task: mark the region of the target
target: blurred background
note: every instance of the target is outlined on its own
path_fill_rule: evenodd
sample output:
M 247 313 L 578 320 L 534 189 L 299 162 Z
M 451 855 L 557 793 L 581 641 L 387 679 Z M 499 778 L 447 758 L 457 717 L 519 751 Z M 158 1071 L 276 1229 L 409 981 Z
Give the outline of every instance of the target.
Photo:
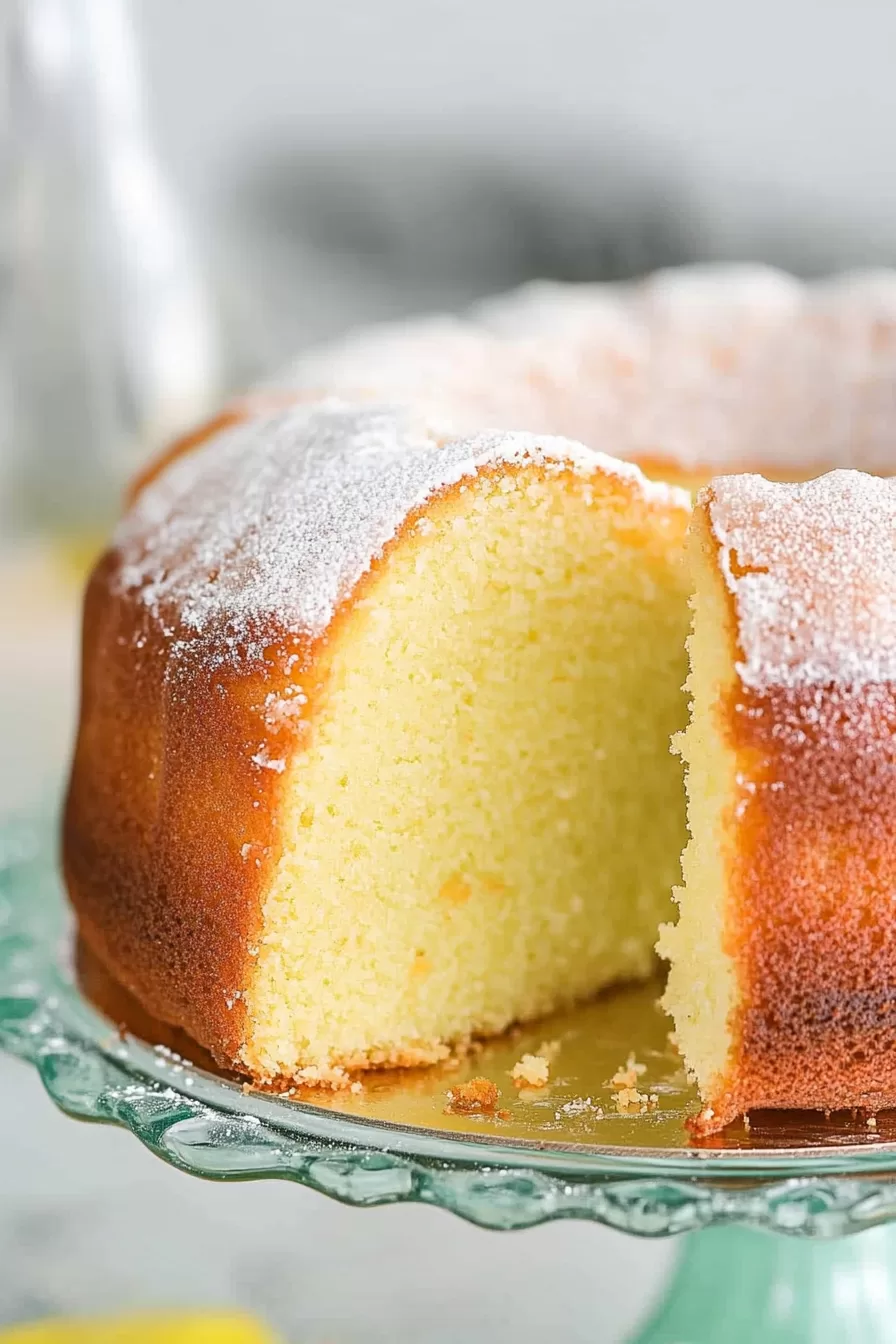
M 759 259 L 807 274 L 896 262 L 895 7 L 882 0 L 756 0 L 748 7 L 689 0 L 330 0 L 3 0 L 0 138 L 0 813 L 51 807 L 58 794 L 75 710 L 77 601 L 84 568 L 114 514 L 121 485 L 138 461 L 171 434 L 306 345 L 360 322 L 464 304 L 539 275 L 567 280 L 615 279 L 690 260 Z M 512 1236 L 481 1233 L 428 1209 L 351 1212 L 295 1188 L 202 1186 L 163 1168 L 123 1134 L 82 1128 L 57 1116 L 24 1066 L 0 1059 L 0 1324 L 52 1312 L 183 1304 L 238 1304 L 258 1312 L 302 1344 L 555 1338 L 621 1340 L 656 1295 L 674 1250 L 573 1223 Z

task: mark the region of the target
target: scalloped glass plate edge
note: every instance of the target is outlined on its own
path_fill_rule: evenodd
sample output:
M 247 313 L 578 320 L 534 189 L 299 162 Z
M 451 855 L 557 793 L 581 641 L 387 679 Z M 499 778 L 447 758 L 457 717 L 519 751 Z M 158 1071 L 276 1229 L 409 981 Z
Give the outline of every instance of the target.
M 196 1069 L 182 1075 L 177 1085 L 160 1074 L 153 1050 L 133 1038 L 123 1039 L 81 996 L 64 972 L 66 919 L 54 862 L 53 827 L 27 822 L 0 826 L 0 1047 L 35 1065 L 52 1100 L 70 1116 L 122 1125 L 162 1159 L 185 1172 L 215 1180 L 276 1178 L 296 1181 L 356 1207 L 406 1201 L 439 1205 L 481 1226 L 508 1229 L 569 1217 L 589 1219 L 639 1235 L 657 1236 L 737 1221 L 797 1235 L 830 1236 L 875 1226 L 896 1217 L 896 1184 L 886 1170 L 896 1168 L 894 1145 L 756 1156 L 717 1149 L 659 1157 L 655 1151 L 616 1153 L 588 1148 L 514 1145 L 350 1118 L 313 1106 L 245 1093 L 237 1086 Z

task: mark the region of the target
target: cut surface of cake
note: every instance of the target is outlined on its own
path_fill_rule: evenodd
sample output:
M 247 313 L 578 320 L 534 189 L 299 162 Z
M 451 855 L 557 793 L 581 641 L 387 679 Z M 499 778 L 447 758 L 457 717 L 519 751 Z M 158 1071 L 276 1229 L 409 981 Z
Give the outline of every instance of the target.
M 896 1100 L 896 482 L 839 470 L 802 485 L 773 484 L 757 476 L 720 477 L 699 495 L 689 542 L 695 590 L 690 652 L 691 723 L 682 737 L 691 838 L 684 855 L 679 922 L 662 933 L 661 950 L 672 962 L 664 1004 L 674 1017 L 676 1038 L 704 1102 L 696 1127 L 709 1132 L 754 1108 L 880 1108 Z
M 637 469 L 565 440 L 512 434 L 446 440 L 409 412 L 332 403 L 267 415 L 227 430 L 177 459 L 139 491 L 89 589 L 85 616 L 84 704 L 66 818 L 65 868 L 83 939 L 154 1015 L 183 1026 L 222 1060 L 260 1079 L 341 1081 L 344 1069 L 435 1061 L 459 1041 L 544 1012 L 651 969 L 657 924 L 668 914 L 685 827 L 680 764 L 668 752 L 669 735 L 683 725 L 687 578 L 683 562 L 688 496 L 647 481 Z
M 860 275 L 808 285 L 764 268 L 696 268 L 618 286 L 534 286 L 459 317 L 383 326 L 303 358 L 171 448 L 137 477 L 114 541 L 92 575 L 85 606 L 81 718 L 65 816 L 64 867 L 82 938 L 92 956 L 144 1006 L 256 1081 L 345 1082 L 347 1069 L 436 1061 L 459 1044 L 651 971 L 658 924 L 669 919 L 686 831 L 682 766 L 668 740 L 685 726 L 689 577 L 683 556 L 691 501 L 671 484 L 754 468 L 786 481 L 843 465 L 886 474 L 895 468 L 896 276 Z M 691 826 L 679 923 L 661 938 L 672 965 L 666 1001 L 705 1102 L 701 1125 L 711 1129 L 749 1107 L 875 1105 L 896 1095 L 888 1070 L 892 878 L 887 805 L 891 782 L 891 486 L 849 471 L 800 487 L 774 487 L 754 476 L 715 481 L 693 517 L 695 604 L 691 651 L 692 722 L 684 737 Z

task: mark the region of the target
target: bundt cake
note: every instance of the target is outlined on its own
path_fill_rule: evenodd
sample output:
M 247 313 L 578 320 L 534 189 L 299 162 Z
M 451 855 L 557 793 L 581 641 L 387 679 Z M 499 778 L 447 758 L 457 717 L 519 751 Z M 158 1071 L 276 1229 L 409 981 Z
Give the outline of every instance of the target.
M 672 964 L 664 1003 L 675 1019 L 677 1039 L 705 1102 L 697 1126 L 717 1129 L 741 1113 L 760 1107 L 875 1108 L 896 1102 L 896 684 L 896 480 L 839 470 L 806 484 L 773 484 L 756 475 L 721 477 L 698 496 L 691 532 L 694 622 L 690 640 L 692 719 L 680 742 L 687 769 L 690 840 L 684 855 L 680 921 L 662 932 L 661 948 Z
M 484 306 L 471 320 L 437 319 L 379 330 L 309 357 L 167 453 L 138 478 L 111 546 L 96 567 L 86 594 L 81 718 L 65 816 L 63 863 L 82 938 L 92 954 L 155 1016 L 185 1029 L 222 1062 L 258 1081 L 342 1083 L 349 1069 L 436 1061 L 460 1043 L 650 971 L 658 926 L 669 919 L 686 831 L 682 766 L 668 742 L 685 727 L 689 577 L 684 551 L 691 499 L 674 484 L 745 466 L 787 479 L 845 463 L 883 472 L 892 467 L 896 379 L 896 278 L 877 275 L 807 287 L 770 271 L 670 273 L 630 287 L 543 287 Z M 860 870 L 859 819 L 883 797 L 885 692 L 868 678 L 845 709 L 848 632 L 862 628 L 857 564 L 844 591 L 791 631 L 781 623 L 827 568 L 813 502 L 867 500 L 889 489 L 851 472 L 801 490 L 718 480 L 695 514 L 696 624 L 691 640 L 694 719 L 684 736 L 692 828 L 679 926 L 662 936 L 673 965 L 667 998 L 686 1059 L 701 1083 L 706 1128 L 756 1104 L 861 1105 L 875 1071 L 868 1023 L 887 990 L 870 960 L 861 984 L 855 957 L 820 987 L 821 929 L 837 926 L 839 874 Z M 882 934 L 870 893 L 887 890 L 881 820 L 854 925 L 869 949 Z M 876 632 L 884 627 L 889 590 L 869 579 Z M 832 1068 L 798 1069 L 821 1040 L 831 1042 Z M 852 769 L 864 784 L 836 810 L 812 791 L 849 792 Z M 861 737 L 852 725 L 875 703 L 880 736 Z M 786 655 L 813 674 L 775 681 Z M 824 823 L 831 843 L 810 857 L 807 843 Z M 833 746 L 809 720 L 818 722 L 846 725 Z M 824 1035 L 824 1003 L 847 1024 Z M 794 913 L 793 928 L 775 929 L 775 909 Z M 792 554 L 787 554 L 784 516 L 793 509 Z M 772 985 L 782 988 L 784 1017 L 774 1015 Z M 828 897 L 813 883 L 831 867 Z

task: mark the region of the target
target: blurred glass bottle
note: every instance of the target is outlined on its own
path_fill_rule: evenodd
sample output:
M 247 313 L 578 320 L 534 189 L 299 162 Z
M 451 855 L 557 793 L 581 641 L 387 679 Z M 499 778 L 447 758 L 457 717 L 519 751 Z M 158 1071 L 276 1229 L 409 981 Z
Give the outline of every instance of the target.
M 7 524 L 80 531 L 104 524 L 113 513 L 123 481 L 147 450 L 207 412 L 219 389 L 216 333 L 210 305 L 185 222 L 155 156 L 147 130 L 139 70 L 127 0 L 4 0 L 6 131 L 2 216 L 2 397 L 0 411 L 6 423 L 0 445 L 0 510 Z

